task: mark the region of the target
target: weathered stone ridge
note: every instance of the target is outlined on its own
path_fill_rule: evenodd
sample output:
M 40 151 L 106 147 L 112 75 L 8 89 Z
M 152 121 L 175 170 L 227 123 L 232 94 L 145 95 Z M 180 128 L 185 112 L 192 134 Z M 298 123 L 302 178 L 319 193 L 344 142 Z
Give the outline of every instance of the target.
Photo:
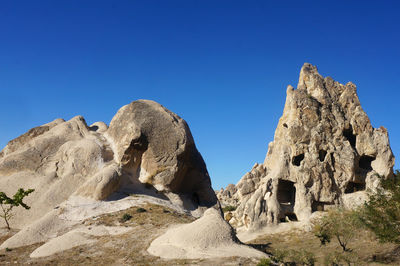
M 119 110 L 112 120 L 106 135 L 113 145 L 116 152 L 115 161 L 121 165 L 124 172 L 134 179 L 138 179 L 140 182 L 152 185 L 159 191 L 177 193 L 181 195 L 185 195 L 198 204 L 207 205 L 213 205 L 216 201 L 215 193 L 210 190 L 211 182 L 204 162 L 196 147 L 187 123 L 177 115 L 171 112 L 156 102 L 145 100 L 139 100 L 123 107 Z
M 204 162 L 196 147 L 187 123 L 181 118 L 156 102 L 145 100 L 138 100 L 121 108 L 112 120 L 109 128 L 104 122 L 97 122 L 88 126 L 83 117 L 77 116 L 68 121 L 58 119 L 45 125 L 34 128 L 10 142 L 0 153 L 0 189 L 9 195 L 16 192 L 20 187 L 36 189 L 26 201 L 33 208 L 29 211 L 17 210 L 13 225 L 21 228 L 41 217 L 72 196 L 88 197 L 97 200 L 105 200 L 117 191 L 127 194 L 140 193 L 167 199 L 196 215 L 200 215 L 205 208 L 216 204 L 217 200 Z
M 389 178 L 393 173 L 394 157 L 389 144 L 388 131 L 384 128 L 373 128 L 368 117 L 362 108 L 356 92 L 356 86 L 350 82 L 345 85 L 338 83 L 329 77 L 323 78 L 318 72 L 316 67 L 306 63 L 301 70 L 297 90 L 288 85 L 283 114 L 278 123 L 273 142 L 269 144 L 265 162 L 261 165 L 256 164 L 251 171 L 244 176 L 236 186 L 228 188 L 229 193 L 224 190 L 217 194 L 222 204 L 231 204 L 237 202 L 237 208 L 230 222 L 235 225 L 256 228 L 271 223 L 290 220 L 307 220 L 313 212 L 325 210 L 334 206 L 350 207 L 361 203 L 367 189 L 373 189 L 378 185 L 378 175 Z

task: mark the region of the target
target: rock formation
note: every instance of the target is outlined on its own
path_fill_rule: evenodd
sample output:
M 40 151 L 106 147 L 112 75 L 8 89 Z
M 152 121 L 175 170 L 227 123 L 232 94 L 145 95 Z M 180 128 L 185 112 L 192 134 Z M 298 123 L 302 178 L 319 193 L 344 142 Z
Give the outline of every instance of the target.
M 9 142 L 0 154 L 0 190 L 9 195 L 15 193 L 19 187 L 32 188 L 36 191 L 26 198 L 27 204 L 31 206 L 31 210 L 18 210 L 12 226 L 21 228 L 43 216 L 72 195 L 101 200 L 107 199 L 113 192 L 125 190 L 127 194 L 137 191 L 147 191 L 168 199 L 190 211 L 197 211 L 198 216 L 202 213 L 201 208 L 214 206 L 217 202 L 204 161 L 196 148 L 190 131 L 185 121 L 156 102 L 145 100 L 138 100 L 121 108 L 112 120 L 109 128 L 101 121 L 88 126 L 83 117 L 77 116 L 68 121 L 58 119 L 50 123 L 32 129 L 21 136 Z
M 366 190 L 375 188 L 378 183 L 378 174 L 382 177 L 390 177 L 393 173 L 394 157 L 390 148 L 387 129 L 381 127 L 377 129 L 372 127 L 368 117 L 361 107 L 356 91 L 356 86 L 350 82 L 345 85 L 340 84 L 329 77 L 323 78 L 317 71 L 317 67 L 305 63 L 301 70 L 297 90 L 288 85 L 286 102 L 274 136 L 274 141 L 269 144 L 264 164 L 256 164 L 250 172 L 243 176 L 236 186 L 231 185 L 217 194 L 222 205 L 233 205 L 237 207 L 230 220 L 232 224 L 249 229 L 255 229 L 273 223 L 290 220 L 307 220 L 313 212 L 325 210 L 334 206 L 350 207 L 361 203 L 366 198 Z
M 196 147 L 188 126 L 184 120 L 157 103 L 145 100 L 139 100 L 122 107 L 113 118 L 109 127 L 101 121 L 88 126 L 83 118 L 78 116 L 66 121 L 59 119 L 45 125 L 32 129 L 25 134 L 9 142 L 0 154 L 0 190 L 12 195 L 19 187 L 36 189 L 34 193 L 26 198 L 26 203 L 31 206 L 31 210 L 17 210 L 16 219 L 12 220 L 12 228 L 23 228 L 0 245 L 0 250 L 43 243 L 29 255 L 33 259 L 51 256 L 79 246 L 97 246 L 100 237 L 118 236 L 136 238 L 137 231 L 149 230 L 147 241 L 156 237 L 164 223 L 168 225 L 168 218 L 164 221 L 157 215 L 157 228 L 151 218 L 149 224 L 135 223 L 129 228 L 119 221 L 111 227 L 96 223 L 99 217 L 115 217 L 115 213 L 136 206 L 151 204 L 160 205 L 170 210 L 163 209 L 163 214 L 173 212 L 180 215 L 190 213 L 194 216 L 204 216 L 192 223 L 179 226 L 153 241 L 149 250 L 151 254 L 165 258 L 213 258 L 239 256 L 249 258 L 265 258 L 266 254 L 240 243 L 236 237 L 234 229 L 224 220 L 204 162 Z M 148 244 L 142 242 L 143 252 Z M 126 235 L 133 231 L 131 236 Z
M 266 254 L 244 245 L 236 238 L 234 230 L 221 216 L 218 210 L 210 208 L 204 214 L 201 218 L 191 223 L 178 226 L 170 229 L 164 234 L 153 241 L 147 251 L 153 255 L 168 259 L 177 258 L 193 259 L 211 257 L 230 257 L 234 256 L 249 257 L 265 257 Z

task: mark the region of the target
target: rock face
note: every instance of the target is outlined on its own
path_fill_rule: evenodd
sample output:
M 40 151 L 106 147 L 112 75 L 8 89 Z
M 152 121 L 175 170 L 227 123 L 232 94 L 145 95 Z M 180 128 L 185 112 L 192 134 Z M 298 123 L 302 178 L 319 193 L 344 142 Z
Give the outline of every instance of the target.
M 222 190 L 217 194 L 223 206 L 236 203 L 237 208 L 230 222 L 238 227 L 243 226 L 248 229 L 255 229 L 268 224 L 291 220 L 307 220 L 314 211 L 322 211 L 335 206 L 349 207 L 362 203 L 367 189 L 374 189 L 378 183 L 377 173 L 383 177 L 390 177 L 393 173 L 394 157 L 390 148 L 387 130 L 383 127 L 376 129 L 372 127 L 368 117 L 361 107 L 356 91 L 356 86 L 349 82 L 345 86 L 328 77 L 324 78 L 317 72 L 317 67 L 305 63 L 301 70 L 297 90 L 288 85 L 285 107 L 275 132 L 274 141 L 269 144 L 267 155 L 263 164 L 256 164 L 250 172 L 243 176 L 236 186 L 229 186 L 226 190 Z
M 30 211 L 16 209 L 16 216 L 12 223 L 14 227 L 22 227 L 36 220 L 73 195 L 82 196 L 99 200 L 104 200 L 117 190 L 136 191 L 156 194 L 160 197 L 169 198 L 184 208 L 192 211 L 199 210 L 199 207 L 209 207 L 218 203 L 204 162 L 196 148 L 190 131 L 185 121 L 178 116 L 153 101 L 139 100 L 121 108 L 113 119 L 109 128 L 101 121 L 88 126 L 82 116 L 75 117 L 68 121 L 58 119 L 50 123 L 32 129 L 23 135 L 11 141 L 0 153 L 0 190 L 9 195 L 15 193 L 19 187 L 32 188 L 36 191 L 26 198 L 26 203 L 32 207 Z
M 186 195 L 198 203 L 215 204 L 216 197 L 214 192 L 210 190 L 211 185 L 209 176 L 204 162 L 194 143 L 193 138 L 186 122 L 178 116 L 157 103 L 150 101 L 137 101 L 121 108 L 114 117 L 106 134 L 116 151 L 115 159 L 130 178 L 137 179 L 142 183 L 151 184 L 159 191 L 171 192 Z
M 233 228 L 227 222 L 223 220 L 218 210 L 210 208 L 204 214 L 201 218 L 191 223 L 178 226 L 170 229 L 164 234 L 153 241 L 147 251 L 153 255 L 168 259 L 184 258 L 189 259 L 195 259 L 209 257 L 229 257 L 233 256 L 250 257 L 265 257 L 266 254 L 241 244 L 235 235 Z

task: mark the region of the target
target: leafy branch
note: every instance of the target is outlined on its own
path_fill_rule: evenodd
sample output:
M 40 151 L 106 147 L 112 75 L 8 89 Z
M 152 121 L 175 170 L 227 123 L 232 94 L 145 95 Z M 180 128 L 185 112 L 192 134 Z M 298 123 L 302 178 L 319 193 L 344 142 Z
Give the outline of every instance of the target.
M 13 216 L 12 210 L 14 207 L 21 206 L 26 209 L 30 209 L 30 207 L 23 202 L 23 198 L 33 192 L 34 192 L 34 189 L 31 189 L 25 190 L 21 188 L 14 194 L 13 198 L 8 197 L 4 192 L 0 192 L 0 207 L 2 211 L 0 215 L 5 221 L 8 230 L 10 230 L 9 220 L 10 222 L 10 220 Z

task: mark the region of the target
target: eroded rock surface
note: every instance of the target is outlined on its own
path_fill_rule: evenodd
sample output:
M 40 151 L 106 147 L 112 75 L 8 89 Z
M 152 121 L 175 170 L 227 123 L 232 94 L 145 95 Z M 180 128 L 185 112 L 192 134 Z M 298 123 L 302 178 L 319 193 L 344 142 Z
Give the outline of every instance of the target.
M 216 257 L 230 257 L 234 256 L 247 257 L 265 257 L 266 254 L 244 245 L 236 238 L 234 230 L 221 216 L 218 210 L 210 208 L 204 214 L 201 218 L 189 224 L 180 225 L 170 229 L 164 234 L 153 241 L 147 251 L 152 255 L 167 259 L 180 258 L 190 259 Z
M 198 204 L 210 206 L 216 203 L 216 197 L 214 191 L 210 190 L 211 186 L 210 179 L 204 162 L 196 147 L 187 123 L 177 115 L 155 102 L 151 101 L 139 100 L 121 108 L 114 117 L 106 134 L 116 151 L 115 160 L 122 167 L 123 171 L 133 179 L 137 179 L 141 182 L 152 185 L 160 192 L 172 192 L 180 195 L 184 195 Z
M 21 228 L 43 216 L 71 196 L 82 196 L 98 200 L 105 200 L 114 192 L 124 190 L 128 194 L 139 191 L 165 199 L 169 198 L 175 203 L 190 211 L 202 213 L 201 209 L 215 205 L 217 201 L 204 161 L 195 146 L 193 138 L 185 121 L 156 102 L 145 100 L 139 100 L 122 107 L 112 120 L 109 129 L 104 122 L 97 122 L 88 127 L 83 117 L 77 116 L 68 121 L 58 119 L 45 125 L 34 128 L 9 143 L 0 153 L 0 190 L 11 196 L 20 188 L 32 188 L 36 191 L 25 199 L 31 210 L 16 208 L 15 217 L 12 222 L 13 227 Z
M 316 67 L 306 63 L 301 70 L 297 90 L 288 85 L 285 107 L 275 132 L 274 141 L 269 144 L 267 155 L 263 164 L 257 164 L 237 184 L 219 192 L 218 196 L 223 206 L 236 204 L 237 208 L 230 220 L 232 224 L 250 229 L 255 229 L 268 224 L 291 220 L 307 220 L 314 211 L 322 211 L 335 206 L 354 206 L 361 203 L 365 197 L 361 195 L 368 189 L 374 189 L 378 183 L 378 174 L 383 177 L 390 177 L 393 173 L 394 157 L 389 144 L 388 131 L 384 128 L 373 128 L 368 117 L 361 107 L 354 84 L 350 82 L 345 85 L 339 83 L 328 77 L 324 78 L 317 71 Z

